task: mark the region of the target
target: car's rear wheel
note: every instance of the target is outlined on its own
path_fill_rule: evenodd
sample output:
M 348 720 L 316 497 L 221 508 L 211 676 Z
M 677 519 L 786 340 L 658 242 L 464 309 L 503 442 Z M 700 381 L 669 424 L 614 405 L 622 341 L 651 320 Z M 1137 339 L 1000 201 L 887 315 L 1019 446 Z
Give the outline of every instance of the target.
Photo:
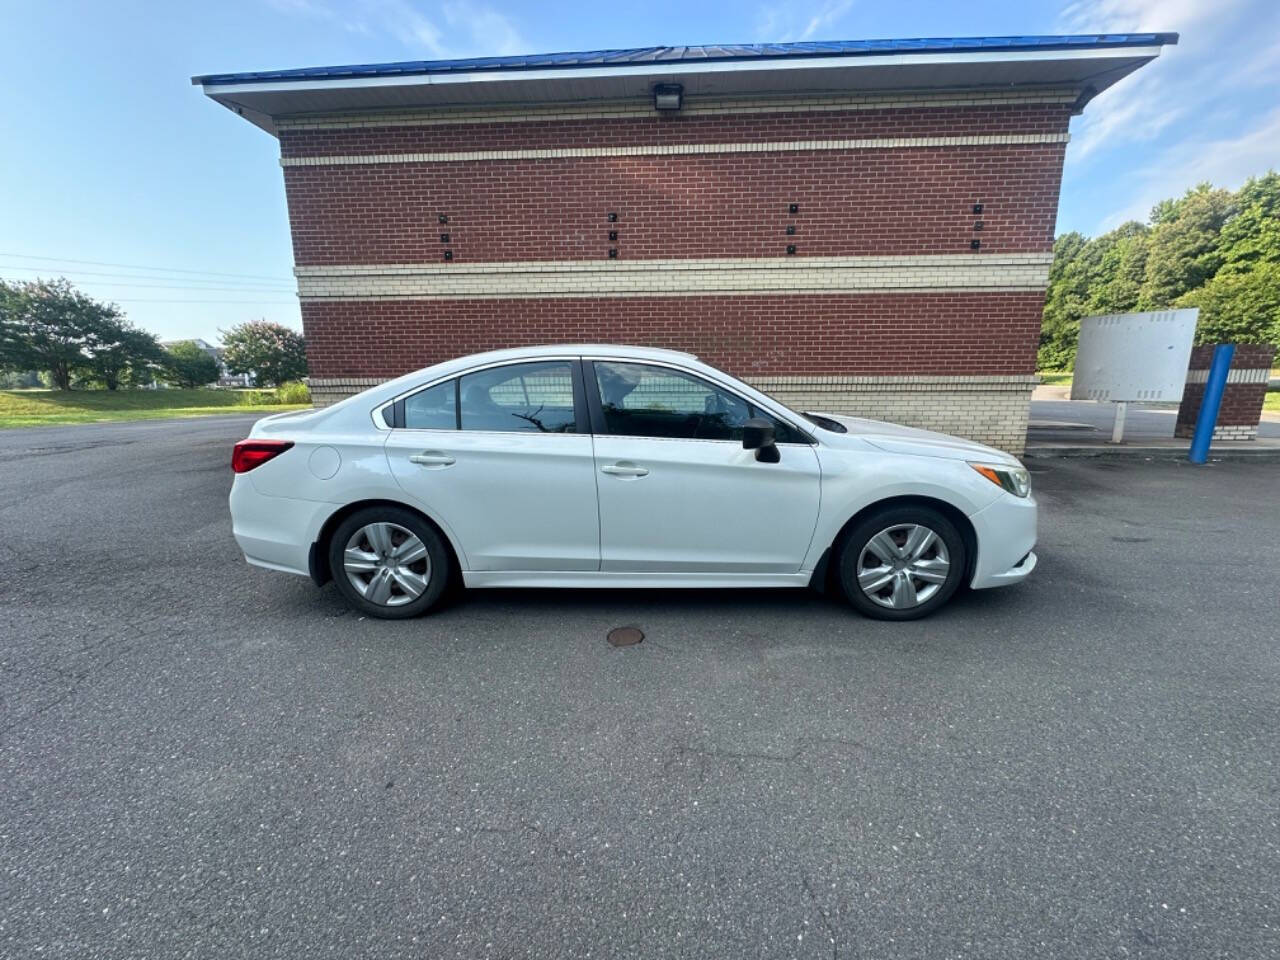
M 449 559 L 447 550 L 435 529 L 418 515 L 406 509 L 388 506 L 362 509 L 344 520 L 334 531 L 329 542 L 329 563 L 338 590 L 351 605 L 373 616 L 391 619 L 410 618 L 426 612 L 438 601 L 449 579 Z
M 966 568 L 967 556 L 964 540 L 952 522 L 940 512 L 929 507 L 908 505 L 878 510 L 859 521 L 844 537 L 840 548 L 838 571 L 841 585 L 850 603 L 866 616 L 884 620 L 911 620 L 927 616 L 946 603 L 959 587 Z

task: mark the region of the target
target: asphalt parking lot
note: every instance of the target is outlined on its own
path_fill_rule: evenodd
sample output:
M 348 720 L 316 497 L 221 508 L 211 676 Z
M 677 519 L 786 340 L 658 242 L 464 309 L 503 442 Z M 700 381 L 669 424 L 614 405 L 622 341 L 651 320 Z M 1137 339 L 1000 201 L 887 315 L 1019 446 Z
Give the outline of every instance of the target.
M 248 429 L 244 418 L 0 432 L 0 955 L 6 958 L 475 957 L 1261 958 L 1280 955 L 1280 662 L 1277 592 L 1280 466 L 1039 460 L 1033 478 L 1043 507 L 1039 571 L 1022 587 L 967 595 L 930 621 L 876 624 L 813 592 L 474 592 L 429 619 L 399 623 L 361 619 L 308 581 L 245 566 L 231 538 L 226 503 L 230 444 Z M 646 642 L 613 649 L 604 634 L 617 625 L 641 626 Z

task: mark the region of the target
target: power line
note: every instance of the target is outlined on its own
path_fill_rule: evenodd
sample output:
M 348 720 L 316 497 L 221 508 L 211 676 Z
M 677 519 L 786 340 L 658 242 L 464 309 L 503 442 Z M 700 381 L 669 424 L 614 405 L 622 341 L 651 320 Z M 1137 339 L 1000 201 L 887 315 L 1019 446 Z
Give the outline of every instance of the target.
M 296 305 L 297 301 L 244 300 L 206 300 L 184 299 L 130 299 L 112 299 L 116 303 L 170 303 L 193 304 L 250 304 L 273 305 Z
M 82 277 L 108 277 L 122 279 L 131 279 L 151 281 L 162 281 L 172 279 L 190 280 L 191 283 L 235 289 L 257 289 L 294 290 L 292 285 L 287 286 L 283 283 L 265 283 L 208 279 L 202 278 L 169 277 L 154 275 L 122 273 L 109 271 L 93 271 L 74 270 L 70 271 L 57 271 L 59 276 Z M 1 263 L 0 268 L 40 274 L 41 268 L 24 265 Z M 94 280 L 80 282 L 99 283 L 103 281 Z
M 227 274 L 212 270 L 185 270 L 172 266 L 152 266 L 145 264 L 112 264 L 103 260 L 73 260 L 68 257 L 42 257 L 32 256 L 27 253 L 0 253 L 0 257 L 11 257 L 15 260 L 42 260 L 56 264 L 87 264 L 91 266 L 118 266 L 127 270 L 158 270 L 162 273 L 179 274 L 201 274 L 207 276 L 230 276 L 255 280 L 277 280 L 292 279 L 277 275 L 255 274 Z
M 117 298 L 111 297 L 111 303 L 179 303 L 202 304 L 252 304 L 275 305 L 297 305 L 297 300 L 261 300 L 193 299 L 118 298 Z M 193 292 L 225 292 L 229 293 L 254 292 L 247 288 L 242 290 L 234 289 L 221 290 L 216 288 L 211 288 L 140 284 L 116 284 L 93 281 L 94 284 L 106 286 L 126 286 L 151 287 L 157 289 L 166 289 L 189 290 Z M 12 282 L 22 282 L 12 278 L 7 278 Z M 293 291 L 278 291 L 291 293 Z
M 242 292 L 273 292 L 285 294 L 296 293 L 296 288 L 252 284 L 220 286 L 214 281 L 193 280 L 190 284 L 179 285 L 159 283 L 108 281 L 94 279 L 76 281 L 88 287 L 104 286 L 109 287 L 128 287 L 237 293 Z M 27 268 L 9 264 L 0 264 L 0 268 L 8 270 L 27 270 Z M 26 278 L 9 277 L 10 282 L 29 282 Z M 163 280 L 169 278 L 157 277 L 146 277 L 145 280 Z M 124 275 L 104 273 L 98 275 L 119 277 Z M 72 276 L 84 276 L 88 274 L 73 274 Z

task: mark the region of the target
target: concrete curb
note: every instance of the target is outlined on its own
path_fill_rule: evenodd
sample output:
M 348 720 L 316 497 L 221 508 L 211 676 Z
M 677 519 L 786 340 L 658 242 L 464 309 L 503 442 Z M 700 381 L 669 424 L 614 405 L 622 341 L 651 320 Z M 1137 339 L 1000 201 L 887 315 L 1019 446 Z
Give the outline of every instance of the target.
M 1063 459 L 1084 458 L 1118 460 L 1187 460 L 1188 449 L 1184 447 L 1126 445 L 1115 447 L 1049 445 L 1029 445 L 1023 455 L 1023 459 Z M 1280 463 L 1280 446 L 1266 446 L 1247 449 L 1211 447 L 1208 458 L 1212 461 Z

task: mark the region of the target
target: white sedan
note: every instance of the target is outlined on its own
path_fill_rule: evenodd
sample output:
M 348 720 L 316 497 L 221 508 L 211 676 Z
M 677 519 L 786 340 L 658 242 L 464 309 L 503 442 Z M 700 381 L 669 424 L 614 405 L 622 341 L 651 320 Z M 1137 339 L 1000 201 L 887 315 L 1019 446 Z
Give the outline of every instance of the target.
M 234 449 L 230 503 L 235 537 L 250 564 L 334 582 L 351 605 L 374 616 L 400 618 L 421 614 L 436 604 L 451 578 L 471 587 L 787 587 L 836 583 L 854 607 L 873 618 L 907 621 L 937 611 L 961 585 L 986 589 L 1021 582 L 1036 566 L 1036 509 L 1027 472 L 1015 457 L 975 442 L 869 420 L 796 411 L 686 353 L 647 348 L 593 345 L 521 348 L 459 358 L 398 378 L 326 408 L 267 417 Z

